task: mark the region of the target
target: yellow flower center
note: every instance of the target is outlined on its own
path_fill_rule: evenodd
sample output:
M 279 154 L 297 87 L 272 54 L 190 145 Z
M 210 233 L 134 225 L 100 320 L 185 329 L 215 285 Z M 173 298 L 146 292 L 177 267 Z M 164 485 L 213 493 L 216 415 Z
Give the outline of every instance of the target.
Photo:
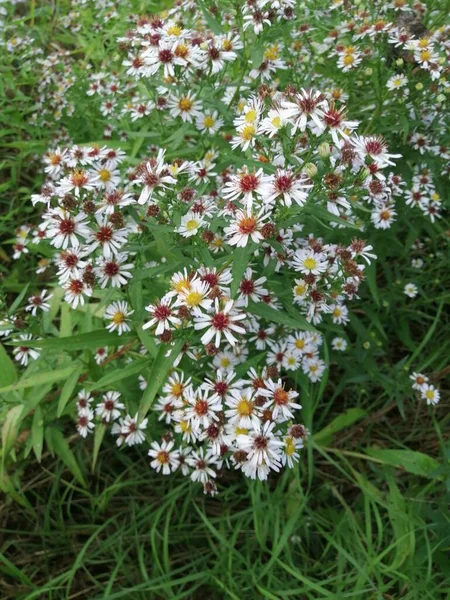
M 310 270 L 314 269 L 317 265 L 317 262 L 314 258 L 310 257 L 309 257 L 304 260 L 303 264 L 306 269 Z
M 182 28 L 181 27 L 177 25 L 172 25 L 174 26 L 169 27 L 167 31 L 168 35 L 176 36 L 176 37 L 180 36 L 182 32 Z
M 119 311 L 115 313 L 112 318 L 112 322 L 116 324 L 120 324 L 125 322 L 125 316 L 123 312 Z
M 172 395 L 176 397 L 180 397 L 183 393 L 184 387 L 182 383 L 178 382 L 171 386 L 171 391 Z
M 295 294 L 300 296 L 305 294 L 306 288 L 304 285 L 297 285 L 295 288 Z
M 245 398 L 241 398 L 237 406 L 237 411 L 240 416 L 248 416 L 250 415 L 252 411 L 253 405 L 249 400 Z
M 350 54 L 349 54 L 345 56 L 343 60 L 344 65 L 348 66 L 354 63 L 354 56 Z
M 252 125 L 246 125 L 241 132 L 241 135 L 242 139 L 247 140 L 247 141 L 253 138 L 256 133 L 256 128 Z
M 257 112 L 253 109 L 251 109 L 246 113 L 245 117 L 245 121 L 248 123 L 252 123 L 256 120 L 257 116 Z
M 186 112 L 192 109 L 193 103 L 191 99 L 187 97 L 183 97 L 185 98 L 180 99 L 178 104 L 181 111 Z
M 105 169 L 101 169 L 98 174 L 99 175 L 99 179 L 103 182 L 106 182 L 110 180 L 111 178 L 111 173 L 109 170 Z
M 295 345 L 297 349 L 303 349 L 305 346 L 305 340 L 301 339 L 297 339 L 295 342 Z
M 208 115 L 204 117 L 204 123 L 205 127 L 209 128 L 213 126 L 214 126 L 215 122 L 212 116 Z
M 187 220 L 186 227 L 187 231 L 192 231 L 198 228 L 198 221 L 192 219 L 188 221 Z
M 180 423 L 180 428 L 183 433 L 189 433 L 192 431 L 192 427 L 190 423 L 189 422 L 185 420 L 181 420 Z
M 188 306 L 192 307 L 200 305 L 203 299 L 203 295 L 202 294 L 198 292 L 192 291 L 186 297 L 186 302 Z
M 266 50 L 264 54 L 265 59 L 268 60 L 274 61 L 278 58 L 279 46 L 277 45 L 273 45 Z

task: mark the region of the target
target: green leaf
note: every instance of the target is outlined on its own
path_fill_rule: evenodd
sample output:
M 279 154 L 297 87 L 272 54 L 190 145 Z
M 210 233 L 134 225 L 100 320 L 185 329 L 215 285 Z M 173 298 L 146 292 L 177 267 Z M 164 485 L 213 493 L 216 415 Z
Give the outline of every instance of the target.
M 217 35 L 221 34 L 224 31 L 220 23 L 214 19 L 209 9 L 207 8 L 202 0 L 197 0 L 197 4 L 202 12 L 207 23 L 210 29 Z
M 439 472 L 441 465 L 437 460 L 423 453 L 411 450 L 405 450 L 368 448 L 365 451 L 368 455 L 381 461 L 387 465 L 406 470 L 407 472 L 429 478 L 434 478 L 442 481 L 443 477 Z
M 76 479 L 83 487 L 88 487 L 73 453 L 71 450 L 67 441 L 60 430 L 54 427 L 48 427 L 45 432 L 45 436 L 48 444 L 54 454 L 60 458 Z
M 13 315 L 16 310 L 20 305 L 27 292 L 30 285 L 30 283 L 27 283 L 24 287 L 21 292 L 15 300 L 11 305 L 8 310 L 8 315 Z
M 317 330 L 300 314 L 296 314 L 295 318 L 288 315 L 282 310 L 278 310 L 271 307 L 264 303 L 256 303 L 250 302 L 249 305 L 248 311 L 269 321 L 283 325 L 292 329 L 298 329 L 306 331 L 316 332 Z
M 23 379 L 13 384 L 0 388 L 0 393 L 18 390 L 54 382 L 67 378 L 73 372 L 73 366 L 37 374 L 31 377 Z
M 331 440 L 334 434 L 351 425 L 358 420 L 366 416 L 367 412 L 362 409 L 355 407 L 347 410 L 338 416 L 326 426 L 311 437 L 315 443 L 326 446 Z
M 130 333 L 121 335 L 110 333 L 108 330 L 103 329 L 81 334 L 77 334 L 69 337 L 40 340 L 22 340 L 11 345 L 29 346 L 71 351 L 89 349 L 95 349 L 106 346 L 116 346 L 125 344 L 135 338 L 135 335 Z
M 86 390 L 90 391 L 109 387 L 126 378 L 141 373 L 144 368 L 149 364 L 148 360 L 136 359 L 126 366 L 119 369 L 115 369 L 102 377 L 96 382 L 85 385 Z
M 34 452 L 39 463 L 40 463 L 41 459 L 43 446 L 44 428 L 44 424 L 42 412 L 41 407 L 37 406 L 34 413 L 33 418 L 31 433 L 32 439 L 32 444 Z
M 9 356 L 6 351 L 2 344 L 0 344 L 0 387 L 7 386 L 17 381 L 17 372 L 14 363 Z
M 168 348 L 165 344 L 161 344 L 156 359 L 153 363 L 147 387 L 145 390 L 139 406 L 139 414 L 140 420 L 144 418 L 151 406 L 157 393 L 162 386 L 166 378 L 168 371 L 173 364 L 184 344 L 184 340 L 181 339 L 176 341 L 172 349 Z M 169 352 L 168 356 L 165 355 Z
M 57 417 L 59 418 L 63 412 L 65 407 L 71 396 L 77 383 L 83 369 L 83 365 L 79 363 L 75 363 L 72 367 L 73 371 L 64 384 L 59 398 L 57 412 Z
M 96 427 L 94 435 L 94 443 L 92 463 L 92 472 L 94 472 L 95 467 L 97 460 L 100 447 L 104 437 L 105 431 L 106 433 L 106 428 L 105 424 L 101 423 Z

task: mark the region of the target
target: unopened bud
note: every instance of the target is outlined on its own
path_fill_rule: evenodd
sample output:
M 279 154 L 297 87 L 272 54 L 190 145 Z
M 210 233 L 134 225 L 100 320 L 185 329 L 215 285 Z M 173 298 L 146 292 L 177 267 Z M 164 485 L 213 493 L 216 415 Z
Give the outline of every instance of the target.
M 304 170 L 307 175 L 312 178 L 314 178 L 317 174 L 318 170 L 315 164 L 311 163 L 306 163 L 304 166 Z
M 423 85 L 420 81 L 419 83 L 417 83 L 415 87 L 418 91 L 422 90 L 424 86 Z
M 322 158 L 326 158 L 330 155 L 331 151 L 330 146 L 327 142 L 324 142 L 319 145 L 318 150 L 319 154 Z
M 398 66 L 402 66 L 404 64 L 404 60 L 402 58 L 398 58 L 396 61 L 396 65 Z

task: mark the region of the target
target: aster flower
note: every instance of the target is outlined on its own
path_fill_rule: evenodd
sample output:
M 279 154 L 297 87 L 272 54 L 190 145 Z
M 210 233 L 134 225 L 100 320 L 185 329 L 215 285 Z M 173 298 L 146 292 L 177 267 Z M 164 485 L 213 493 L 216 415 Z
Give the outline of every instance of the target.
M 208 345 L 214 337 L 214 345 L 219 348 L 222 335 L 224 335 L 229 343 L 234 346 L 237 340 L 234 336 L 235 333 L 241 334 L 245 334 L 245 329 L 236 322 L 246 318 L 246 314 L 237 310 L 235 304 L 232 300 L 228 300 L 221 309 L 218 298 L 215 299 L 214 309 L 211 313 L 199 314 L 194 317 L 194 328 L 197 330 L 208 328 L 208 329 L 201 339 L 202 344 Z
M 127 322 L 128 318 L 134 313 L 134 310 L 129 310 L 128 303 L 125 301 L 117 301 L 108 305 L 105 311 L 105 318 L 111 322 L 107 325 L 107 329 L 111 332 L 117 331 L 119 335 L 121 335 L 131 330 L 131 329 Z

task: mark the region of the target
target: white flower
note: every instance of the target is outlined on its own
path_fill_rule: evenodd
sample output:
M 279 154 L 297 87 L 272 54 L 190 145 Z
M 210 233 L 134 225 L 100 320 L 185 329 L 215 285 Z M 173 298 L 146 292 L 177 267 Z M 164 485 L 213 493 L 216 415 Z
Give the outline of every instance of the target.
M 29 312 L 35 317 L 39 308 L 44 312 L 50 311 L 50 304 L 47 302 L 52 298 L 53 294 L 47 294 L 47 290 L 43 289 L 41 293 L 30 297 L 28 299 L 29 304 L 26 306 L 25 310 Z
M 421 390 L 420 389 L 422 399 L 426 400 L 427 405 L 435 405 L 439 403 L 440 399 L 440 394 L 439 390 L 434 387 L 433 385 L 429 384 L 424 384 Z
M 344 338 L 338 337 L 334 337 L 331 343 L 333 350 L 340 351 L 344 352 L 347 348 L 347 342 Z
M 206 429 L 210 423 L 219 419 L 216 413 L 222 411 L 222 404 L 220 398 L 216 395 L 209 396 L 209 392 L 207 390 L 199 388 L 195 393 L 192 389 L 189 389 L 186 395 L 186 400 L 187 404 L 185 408 L 185 418 L 194 424 L 194 428 L 200 425 Z
M 410 298 L 414 298 L 416 297 L 418 293 L 418 289 L 416 285 L 412 283 L 409 283 L 405 285 L 404 290 L 404 294 L 408 296 Z
M 286 391 L 281 379 L 276 383 L 270 378 L 265 381 L 265 388 L 259 390 L 258 394 L 268 399 L 263 407 L 272 409 L 272 417 L 274 421 L 282 422 L 294 417 L 292 410 L 300 410 L 302 406 L 292 401 L 298 397 L 298 393 L 292 390 Z
M 143 329 L 149 328 L 156 324 L 157 324 L 155 335 L 162 335 L 164 331 L 169 330 L 180 325 L 182 321 L 172 312 L 171 303 L 172 299 L 166 295 L 157 304 L 149 305 L 144 308 L 151 314 L 152 318 L 143 325 Z
M 153 459 L 149 465 L 158 472 L 162 471 L 163 475 L 168 475 L 177 468 L 178 463 L 177 456 L 177 452 L 172 452 L 174 442 L 170 441 L 162 440 L 161 444 L 155 441 L 151 445 L 151 449 L 148 451 L 148 455 Z
M 210 479 L 216 477 L 216 473 L 210 466 L 217 466 L 218 457 L 214 455 L 211 451 L 205 451 L 203 446 L 196 451 L 192 452 L 192 454 L 188 456 L 186 462 L 194 469 L 190 476 L 192 481 L 197 481 L 203 483 L 207 483 Z
M 79 413 L 77 423 L 77 429 L 80 436 L 85 438 L 94 429 L 95 425 L 93 421 L 94 416 L 94 412 L 88 408 L 86 411 Z
M 40 353 L 40 349 L 34 349 L 28 346 L 17 346 L 13 348 L 13 353 L 15 360 L 19 362 L 23 366 L 27 366 L 30 358 L 35 361 L 39 357 Z M 21 341 L 19 340 L 28 341 L 33 339 L 32 334 L 20 334 L 18 340 L 12 340 L 15 341 Z
M 146 417 L 142 422 L 138 423 L 138 415 L 136 414 L 134 418 L 129 415 L 126 416 L 121 425 L 121 434 L 124 438 L 125 443 L 130 446 L 142 443 L 145 439 L 145 434 L 144 432 L 146 428 L 148 423 L 148 419 Z
M 247 388 L 245 389 L 240 389 L 230 390 L 225 403 L 228 408 L 225 412 L 225 415 L 230 423 L 240 428 L 250 429 L 251 428 L 258 425 L 260 419 L 259 416 L 261 409 L 256 406 L 254 400 L 254 393 L 252 388 Z
M 121 410 L 125 408 L 124 404 L 118 401 L 121 395 L 118 391 L 109 391 L 102 396 L 102 401 L 96 406 L 95 413 L 103 420 L 108 423 L 117 419 L 121 416 Z
M 117 330 L 118 334 L 120 335 L 131 330 L 131 329 L 127 322 L 127 318 L 133 314 L 134 310 L 129 310 L 128 303 L 125 301 L 118 301 L 111 303 L 106 309 L 105 314 L 105 318 L 111 322 L 107 325 L 107 329 L 112 332 Z
M 260 422 L 254 428 L 254 429 L 246 434 L 238 435 L 236 441 L 239 448 L 247 453 L 247 457 L 242 466 L 243 473 L 252 479 L 258 478 L 262 480 L 266 480 L 270 469 L 279 471 L 281 460 L 281 447 L 285 444 L 275 436 L 273 430 L 276 424 L 273 422 L 266 421 L 262 427 Z
M 181 219 L 181 223 L 179 227 L 175 228 L 175 232 L 180 234 L 184 237 L 191 237 L 197 234 L 200 228 L 204 226 L 205 222 L 201 215 L 192 211 L 188 211 Z
M 292 261 L 293 268 L 298 271 L 306 274 L 311 273 L 314 275 L 319 275 L 327 270 L 328 266 L 328 262 L 325 255 L 321 252 L 317 253 L 310 249 L 298 249 L 294 254 Z
M 222 310 L 220 307 L 219 301 L 216 297 L 213 313 L 209 314 L 199 314 L 194 317 L 194 328 L 197 330 L 208 328 L 208 329 L 201 339 L 203 345 L 209 344 L 214 337 L 214 342 L 216 347 L 220 346 L 222 333 L 226 337 L 227 341 L 234 347 L 236 339 L 232 333 L 244 334 L 246 330 L 235 322 L 246 318 L 246 314 L 235 309 L 235 303 L 231 300 L 227 301 Z

